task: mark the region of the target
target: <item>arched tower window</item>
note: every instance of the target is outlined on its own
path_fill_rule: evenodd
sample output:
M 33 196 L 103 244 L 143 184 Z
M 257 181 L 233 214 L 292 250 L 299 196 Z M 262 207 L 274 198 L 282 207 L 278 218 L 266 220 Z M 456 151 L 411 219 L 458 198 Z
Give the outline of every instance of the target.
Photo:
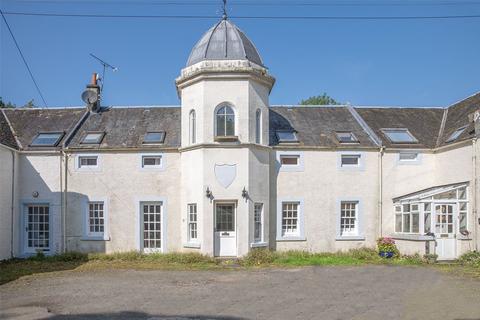
M 215 116 L 216 118 L 216 136 L 235 136 L 235 114 L 233 109 L 229 106 L 221 106 L 217 111 Z
M 259 108 L 256 112 L 255 127 L 255 141 L 257 144 L 261 144 L 262 130 L 261 126 L 262 122 L 261 111 Z
M 189 116 L 189 140 L 190 144 L 195 144 L 196 142 L 196 115 L 195 110 L 191 110 Z

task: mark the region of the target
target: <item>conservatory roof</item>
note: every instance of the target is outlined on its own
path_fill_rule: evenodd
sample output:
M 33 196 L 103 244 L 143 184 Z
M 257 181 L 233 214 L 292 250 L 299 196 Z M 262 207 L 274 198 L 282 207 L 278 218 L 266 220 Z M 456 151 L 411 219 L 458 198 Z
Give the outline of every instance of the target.
M 461 182 L 457 183 L 437 186 L 421 190 L 416 192 L 401 196 L 393 198 L 393 203 L 400 202 L 406 202 L 417 201 L 432 197 L 436 195 L 458 189 L 468 186 L 468 182 Z

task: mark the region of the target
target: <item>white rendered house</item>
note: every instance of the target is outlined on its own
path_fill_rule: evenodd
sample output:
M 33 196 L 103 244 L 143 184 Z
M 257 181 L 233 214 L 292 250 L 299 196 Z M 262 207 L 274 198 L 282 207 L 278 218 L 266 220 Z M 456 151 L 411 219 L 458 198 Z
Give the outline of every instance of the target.
M 402 253 L 437 253 L 440 259 L 453 259 L 470 250 L 478 250 L 480 245 L 478 200 L 479 149 L 478 145 L 480 93 L 445 108 L 412 108 L 333 106 L 270 106 L 269 95 L 275 81 L 251 41 L 230 20 L 222 19 L 203 35 L 192 51 L 176 82 L 180 107 L 106 107 L 94 102 L 82 108 L 0 110 L 0 259 L 33 254 L 39 250 L 52 254 L 66 251 L 109 252 L 137 250 L 145 252 L 198 252 L 216 256 L 241 256 L 258 247 L 280 250 L 335 251 L 374 245 L 379 236 L 394 236 Z M 87 88 L 97 94 L 99 89 L 94 80 Z

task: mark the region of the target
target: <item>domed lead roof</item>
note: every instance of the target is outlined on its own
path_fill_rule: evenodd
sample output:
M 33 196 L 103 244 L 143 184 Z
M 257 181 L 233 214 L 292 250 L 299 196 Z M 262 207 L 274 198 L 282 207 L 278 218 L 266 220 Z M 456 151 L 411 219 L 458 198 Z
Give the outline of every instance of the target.
M 226 19 L 223 19 L 206 32 L 193 48 L 191 52 L 187 63 L 187 67 L 204 60 L 248 60 L 262 66 L 264 66 L 259 54 L 254 45 L 238 27 Z

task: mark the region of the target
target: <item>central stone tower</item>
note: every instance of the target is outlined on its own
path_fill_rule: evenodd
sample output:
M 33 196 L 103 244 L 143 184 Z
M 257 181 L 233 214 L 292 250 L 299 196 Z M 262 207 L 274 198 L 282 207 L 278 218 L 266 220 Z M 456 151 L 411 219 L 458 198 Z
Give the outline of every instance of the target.
M 182 124 L 181 155 L 182 171 L 182 219 L 184 247 L 218 256 L 241 256 L 247 253 L 251 247 L 268 245 L 269 231 L 269 171 L 270 165 L 269 146 L 269 95 L 275 81 L 263 64 L 261 57 L 253 44 L 240 29 L 225 17 L 203 35 L 191 51 L 187 64 L 176 81 L 177 90 L 181 100 Z M 192 219 L 197 219 L 198 230 L 194 233 Z

